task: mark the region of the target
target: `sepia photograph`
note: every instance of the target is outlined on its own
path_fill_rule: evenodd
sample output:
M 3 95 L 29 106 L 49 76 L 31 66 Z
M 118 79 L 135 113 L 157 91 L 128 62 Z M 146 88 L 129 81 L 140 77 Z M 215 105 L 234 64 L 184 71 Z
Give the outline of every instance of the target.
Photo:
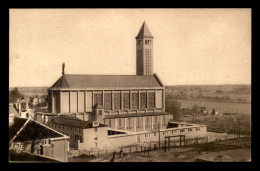
M 109 162 L 202 162 L 251 162 L 251 36 L 252 8 L 85 8 L 55 8 L 51 9 L 37 8 L 9 8 L 9 152 L 8 157 L 9 163 L 64 163 Z

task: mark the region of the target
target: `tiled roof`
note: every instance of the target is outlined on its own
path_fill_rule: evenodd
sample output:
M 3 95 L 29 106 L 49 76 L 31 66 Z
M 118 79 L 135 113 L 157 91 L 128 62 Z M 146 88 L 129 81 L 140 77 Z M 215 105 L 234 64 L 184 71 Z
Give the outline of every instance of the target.
M 153 38 L 153 37 L 146 23 L 147 22 L 144 22 L 136 38 L 143 38 L 144 37 Z
M 123 87 L 161 87 L 163 86 L 161 82 L 159 80 L 156 75 L 142 75 L 144 76 L 136 75 L 78 75 L 64 74 L 49 88 L 77 88 L 81 89 L 88 88 L 106 88 Z

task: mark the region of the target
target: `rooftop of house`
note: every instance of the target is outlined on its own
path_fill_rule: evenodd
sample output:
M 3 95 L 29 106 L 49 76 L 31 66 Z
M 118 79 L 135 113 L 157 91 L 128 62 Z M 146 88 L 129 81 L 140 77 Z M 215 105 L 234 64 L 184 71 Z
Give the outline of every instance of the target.
M 47 126 L 31 119 L 28 119 L 15 117 L 14 119 L 14 123 L 13 125 L 9 127 L 9 140 L 10 140 L 17 134 L 16 138 L 13 140 L 16 141 L 22 142 L 26 141 L 30 141 L 36 138 L 38 139 L 55 138 L 62 137 L 67 138 L 67 136 L 50 128 Z M 18 135 L 17 132 L 20 130 L 21 130 Z

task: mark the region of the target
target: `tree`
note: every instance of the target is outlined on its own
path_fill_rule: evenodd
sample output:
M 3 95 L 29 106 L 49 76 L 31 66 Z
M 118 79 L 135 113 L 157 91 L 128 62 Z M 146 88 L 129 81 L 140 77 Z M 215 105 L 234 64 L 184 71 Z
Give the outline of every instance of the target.
M 179 101 L 173 100 L 166 100 L 166 110 L 167 112 L 172 114 L 174 119 L 178 119 L 182 117 L 181 108 L 181 103 Z
M 9 91 L 9 102 L 12 102 L 10 103 L 15 102 L 18 100 L 16 99 L 21 99 L 25 97 L 19 92 L 17 87 L 16 86 L 13 90 Z
M 195 114 L 196 113 L 199 107 L 197 104 L 195 104 L 192 106 L 192 110 Z
M 215 109 L 213 108 L 211 115 L 215 115 Z

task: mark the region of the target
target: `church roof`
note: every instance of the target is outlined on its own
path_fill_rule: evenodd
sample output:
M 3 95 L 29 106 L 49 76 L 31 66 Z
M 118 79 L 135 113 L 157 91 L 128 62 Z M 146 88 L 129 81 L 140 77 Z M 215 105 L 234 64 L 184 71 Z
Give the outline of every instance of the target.
M 144 22 L 136 38 L 141 38 L 145 37 L 149 38 L 153 38 L 153 37 L 145 21 Z
M 79 75 L 63 74 L 50 88 L 50 89 L 69 88 L 77 89 L 94 88 L 121 88 L 125 87 L 128 88 L 132 88 L 137 87 L 135 88 L 148 87 L 163 87 L 163 85 L 160 80 L 156 74 L 152 75 Z

